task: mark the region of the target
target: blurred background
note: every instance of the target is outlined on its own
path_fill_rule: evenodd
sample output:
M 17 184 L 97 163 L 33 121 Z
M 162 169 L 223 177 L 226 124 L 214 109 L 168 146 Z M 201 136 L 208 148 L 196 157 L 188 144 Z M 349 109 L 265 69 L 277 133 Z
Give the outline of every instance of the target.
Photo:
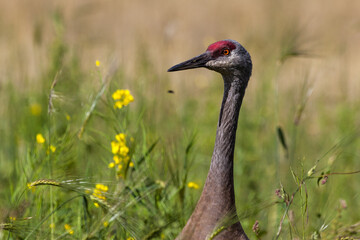
M 177 152 L 183 152 L 193 138 L 192 163 L 185 178 L 202 186 L 206 178 L 215 138 L 216 126 L 223 90 L 221 77 L 216 73 L 201 69 L 176 73 L 167 73 L 167 68 L 201 53 L 213 42 L 224 39 L 233 39 L 241 43 L 252 55 L 253 71 L 240 115 L 235 158 L 235 180 L 238 209 L 244 216 L 243 224 L 248 233 L 257 219 L 263 227 L 262 238 L 270 239 L 276 235 L 283 208 L 251 211 L 273 198 L 281 183 L 291 195 L 299 185 L 293 179 L 293 175 L 305 176 L 315 164 L 317 177 L 330 172 L 353 172 L 360 169 L 360 142 L 359 138 L 360 108 L 360 1 L 287 1 L 283 0 L 179 1 L 155 0 L 151 1 L 79 0 L 47 1 L 43 0 L 23 1 L 0 1 L 0 120 L 1 145 L 0 150 L 0 188 L 3 212 L 11 208 L 10 200 L 13 189 L 31 179 L 24 180 L 14 163 L 24 158 L 36 133 L 49 128 L 47 116 L 48 95 L 52 83 L 59 74 L 57 116 L 69 114 L 75 127 L 80 127 L 86 107 L 102 85 L 101 78 L 114 63 L 118 67 L 112 81 L 111 90 L 118 88 L 130 89 L 135 99 L 129 114 L 129 132 L 139 133 L 140 124 L 148 132 L 143 143 L 149 145 L 156 139 L 161 139 L 154 157 L 154 176 L 166 182 L 173 178 L 157 164 Z M 326 184 L 318 186 L 316 179 L 309 183 L 309 208 L 294 217 L 307 215 L 310 219 L 304 235 L 293 229 L 294 239 L 310 239 L 313 233 L 322 231 L 323 226 L 339 220 L 342 226 L 335 225 L 334 229 L 345 228 L 360 221 L 359 174 L 344 175 L 332 176 Z M 83 175 L 82 164 L 89 166 L 87 174 L 96 175 L 99 170 L 96 163 L 101 154 L 89 147 L 98 144 L 90 136 L 85 142 L 87 154 L 72 156 L 72 176 Z M 190 214 L 201 191 L 192 192 L 182 220 L 173 232 L 165 234 L 171 240 Z M 307 199 L 302 194 L 294 209 L 302 209 Z M 347 210 L 341 213 L 339 201 L 347 202 Z M 34 104 L 40 105 L 40 114 L 31 113 Z M 321 236 L 330 238 L 341 236 L 332 232 Z M 100 71 L 96 68 L 95 61 L 101 61 Z M 282 239 L 290 239 L 289 235 L 284 235 Z M 63 174 L 68 175 L 68 165 Z M 293 232 L 290 226 L 286 234 Z M 102 172 L 99 178 L 106 179 Z M 33 176 L 44 178 L 38 173 Z M 64 124 L 58 129 L 65 129 Z
M 141 54 L 146 54 L 152 64 L 157 74 L 165 74 L 167 68 L 177 62 L 202 52 L 208 45 L 217 40 L 230 38 L 241 42 L 251 53 L 254 63 L 254 75 L 249 90 L 254 95 L 252 91 L 265 80 L 260 78 L 269 62 L 273 64 L 290 54 L 297 54 L 302 58 L 289 61 L 283 73 L 278 80 L 279 89 L 292 87 L 300 82 L 297 78 L 302 72 L 307 72 L 319 95 L 328 94 L 329 100 L 344 95 L 350 100 L 356 100 L 359 89 L 359 21 L 359 1 L 340 2 L 306 1 L 297 2 L 277 1 L 273 2 L 261 1 L 227 1 L 223 3 L 216 1 L 150 1 L 37 1 L 25 2 L 15 1 L 1 1 L 1 43 L 2 61 L 0 65 L 2 84 L 11 80 L 21 83 L 28 81 L 35 81 L 41 72 L 49 64 L 47 60 L 49 48 L 45 47 L 52 44 L 58 31 L 63 31 L 63 38 L 69 49 L 81 59 L 81 65 L 84 69 L 91 67 L 95 58 L 105 62 L 115 56 L 128 75 L 136 75 L 138 70 L 136 58 Z M 207 79 L 214 74 L 204 71 L 184 73 L 186 77 L 201 75 L 202 80 L 178 83 L 184 76 L 170 76 L 171 85 L 189 84 L 196 88 L 208 84 Z M 59 14 L 62 22 L 61 30 L 54 26 L 54 14 Z

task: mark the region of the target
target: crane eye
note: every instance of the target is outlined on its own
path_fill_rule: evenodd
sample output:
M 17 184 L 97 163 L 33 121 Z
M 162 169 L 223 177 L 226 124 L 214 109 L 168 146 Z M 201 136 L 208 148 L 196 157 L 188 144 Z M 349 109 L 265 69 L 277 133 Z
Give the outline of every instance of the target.
M 224 49 L 222 52 L 223 55 L 227 55 L 231 52 L 227 49 Z

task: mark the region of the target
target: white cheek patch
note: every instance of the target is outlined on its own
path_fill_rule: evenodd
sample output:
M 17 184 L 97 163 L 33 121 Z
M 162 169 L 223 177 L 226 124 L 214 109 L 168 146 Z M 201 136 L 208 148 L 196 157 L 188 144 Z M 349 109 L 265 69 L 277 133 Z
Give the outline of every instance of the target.
M 214 68 L 216 68 L 224 67 L 228 64 L 226 64 L 227 62 L 226 61 L 212 60 L 208 62 L 207 61 L 206 66 Z
M 238 60 L 234 58 L 236 58 L 234 54 L 232 53 L 227 59 L 228 63 L 228 67 L 232 67 L 236 65 L 237 61 Z
M 223 68 L 235 66 L 237 61 L 233 59 L 235 58 L 233 54 L 229 55 L 231 56 L 224 57 L 220 57 L 222 58 L 216 60 L 212 60 L 206 63 L 206 66 L 210 68 Z

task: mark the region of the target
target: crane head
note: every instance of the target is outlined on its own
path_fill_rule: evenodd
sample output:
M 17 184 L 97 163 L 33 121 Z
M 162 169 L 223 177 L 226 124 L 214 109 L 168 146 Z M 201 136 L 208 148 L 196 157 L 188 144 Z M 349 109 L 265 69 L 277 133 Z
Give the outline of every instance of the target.
M 251 58 L 249 54 L 241 44 L 233 40 L 223 40 L 214 43 L 210 45 L 204 53 L 197 56 L 188 60 L 178 64 L 167 70 L 170 72 L 184 70 L 203 67 L 223 74 L 238 75 L 247 75 L 250 77 L 252 69 L 252 65 Z

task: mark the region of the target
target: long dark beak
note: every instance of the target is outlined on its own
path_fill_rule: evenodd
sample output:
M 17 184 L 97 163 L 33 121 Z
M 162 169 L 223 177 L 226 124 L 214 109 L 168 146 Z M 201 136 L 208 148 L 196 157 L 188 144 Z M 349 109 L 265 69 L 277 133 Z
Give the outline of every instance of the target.
M 210 60 L 211 60 L 211 54 L 207 52 L 204 53 L 191 59 L 178 64 L 168 69 L 168 73 L 169 72 L 184 70 L 191 69 L 195 68 L 206 67 L 206 63 Z

